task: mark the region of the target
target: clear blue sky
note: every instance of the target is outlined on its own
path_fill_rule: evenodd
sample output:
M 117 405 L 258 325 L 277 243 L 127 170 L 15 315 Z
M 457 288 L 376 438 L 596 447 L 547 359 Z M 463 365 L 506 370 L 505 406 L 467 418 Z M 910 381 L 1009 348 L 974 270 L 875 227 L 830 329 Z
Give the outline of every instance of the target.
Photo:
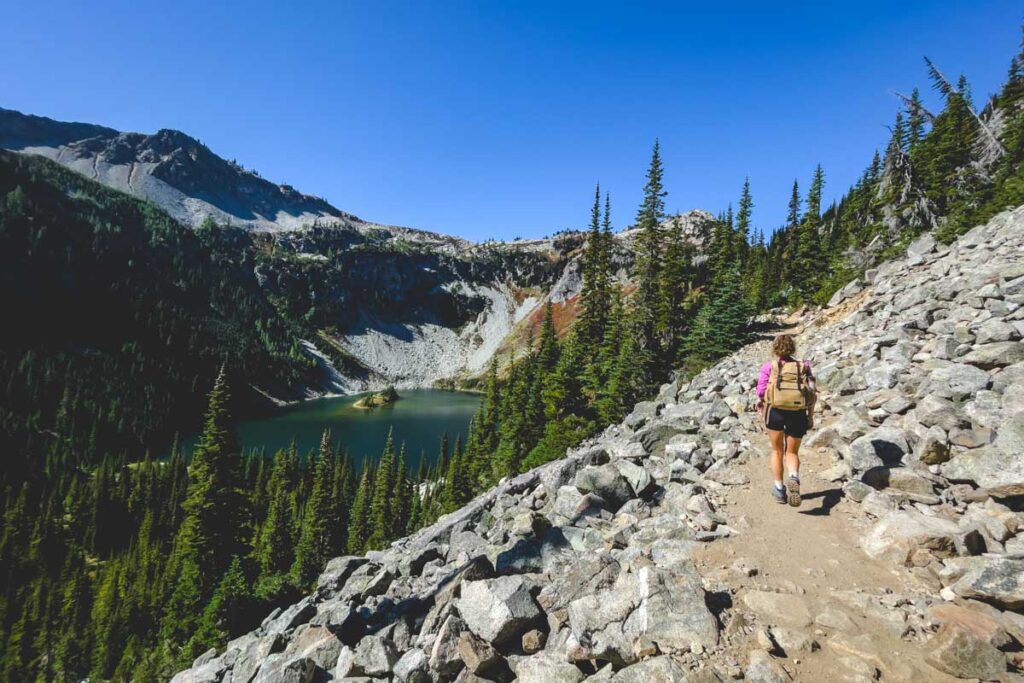
M 366 219 L 438 230 L 471 238 L 537 236 L 585 223 L 595 181 L 611 192 L 616 227 L 633 222 L 653 139 L 661 138 L 670 210 L 700 207 L 717 212 L 738 195 L 744 176 L 749 174 L 755 201 L 754 223 L 768 231 L 782 222 L 793 177 L 805 187 L 815 162 L 826 168 L 828 199 L 838 196 L 861 173 L 875 147 L 883 146 L 898 103 L 890 92 L 919 86 L 934 105 L 921 57 L 927 53 L 951 78 L 964 71 L 980 103 L 1000 85 L 1018 45 L 1024 6 L 1010 1 L 803 3 L 461 2 L 56 2 L 7 2 L 0 51 L 0 106 L 61 119 L 100 123 L 124 130 L 180 129 L 275 181 L 289 183 Z

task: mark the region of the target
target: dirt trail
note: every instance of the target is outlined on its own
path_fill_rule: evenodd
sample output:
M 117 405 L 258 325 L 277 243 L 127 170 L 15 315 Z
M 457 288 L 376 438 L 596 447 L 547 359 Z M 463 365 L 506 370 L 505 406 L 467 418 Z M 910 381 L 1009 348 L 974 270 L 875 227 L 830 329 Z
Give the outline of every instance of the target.
M 732 537 L 703 545 L 694 558 L 700 571 L 711 583 L 731 592 L 732 609 L 726 625 L 726 636 L 734 632 L 739 643 L 747 633 L 750 642 L 740 648 L 769 649 L 794 681 L 869 681 L 874 679 L 905 681 L 957 681 L 925 664 L 913 617 L 899 608 L 903 599 L 924 600 L 924 593 L 907 571 L 870 559 L 858 545 L 868 520 L 857 504 L 843 498 L 840 484 L 825 480 L 819 474 L 833 464 L 830 457 L 806 447 L 802 452 L 802 505 L 798 508 L 778 504 L 770 495 L 771 481 L 766 434 L 750 434 L 753 445 L 745 462 L 736 467 L 750 479 L 748 484 L 723 487 L 717 494 L 721 509 L 738 533 Z M 746 662 L 745 652 L 737 652 L 737 661 Z

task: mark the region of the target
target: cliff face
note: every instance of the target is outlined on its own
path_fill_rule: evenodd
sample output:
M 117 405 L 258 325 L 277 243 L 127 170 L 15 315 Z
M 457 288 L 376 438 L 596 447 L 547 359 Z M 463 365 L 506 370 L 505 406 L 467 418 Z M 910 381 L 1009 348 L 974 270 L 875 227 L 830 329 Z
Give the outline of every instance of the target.
M 768 357 L 766 340 L 745 348 L 684 384 L 666 383 L 653 401 L 640 403 L 626 419 L 557 461 L 502 483 L 465 507 L 385 551 L 331 560 L 310 597 L 267 616 L 260 628 L 202 656 L 174 682 L 345 680 L 441 681 L 722 680 L 952 680 L 956 677 L 1011 680 L 1024 638 L 1024 459 L 1024 209 L 1001 214 L 945 248 L 925 237 L 911 245 L 905 258 L 884 263 L 819 314 L 790 322 L 803 355 L 815 366 L 820 390 L 818 426 L 804 442 L 804 503 L 800 511 L 779 507 L 769 498 L 765 438 L 754 410 L 757 368 Z

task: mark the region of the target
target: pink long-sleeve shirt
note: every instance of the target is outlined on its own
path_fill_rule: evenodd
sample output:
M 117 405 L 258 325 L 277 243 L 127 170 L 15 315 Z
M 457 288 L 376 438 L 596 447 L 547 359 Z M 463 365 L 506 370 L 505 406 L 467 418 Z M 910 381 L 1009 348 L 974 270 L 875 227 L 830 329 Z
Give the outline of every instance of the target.
M 756 391 L 759 399 L 763 399 L 769 382 L 771 370 L 774 362 L 770 361 L 765 363 L 761 366 Z M 805 360 L 803 362 L 805 374 L 813 378 L 810 362 Z

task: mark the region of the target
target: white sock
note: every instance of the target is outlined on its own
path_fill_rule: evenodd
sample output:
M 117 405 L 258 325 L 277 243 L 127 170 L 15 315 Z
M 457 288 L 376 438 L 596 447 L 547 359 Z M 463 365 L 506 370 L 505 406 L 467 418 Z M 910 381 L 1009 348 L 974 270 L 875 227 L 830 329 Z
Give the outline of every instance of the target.
M 784 488 L 783 486 L 783 482 L 780 480 L 775 480 L 774 483 L 775 488 L 780 489 Z

